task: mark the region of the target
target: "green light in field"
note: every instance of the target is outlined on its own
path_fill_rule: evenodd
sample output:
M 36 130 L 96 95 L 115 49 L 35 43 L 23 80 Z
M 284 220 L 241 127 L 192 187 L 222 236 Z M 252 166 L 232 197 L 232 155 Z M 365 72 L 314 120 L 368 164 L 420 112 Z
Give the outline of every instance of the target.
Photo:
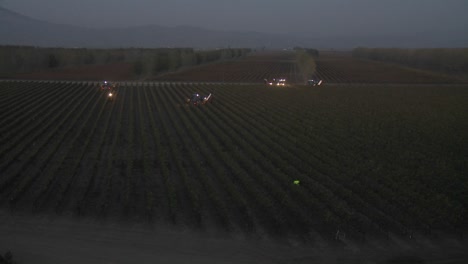
M 300 183 L 300 181 L 299 180 L 295 180 L 292 182 L 296 185 L 299 185 Z

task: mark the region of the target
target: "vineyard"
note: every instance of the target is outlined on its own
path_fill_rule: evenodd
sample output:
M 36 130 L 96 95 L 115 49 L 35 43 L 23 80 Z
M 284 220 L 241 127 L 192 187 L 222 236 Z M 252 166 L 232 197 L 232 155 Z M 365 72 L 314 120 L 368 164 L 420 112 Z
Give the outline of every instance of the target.
M 192 82 L 254 83 L 263 83 L 264 79 L 285 78 L 289 84 L 305 84 L 306 80 L 298 64 L 297 55 L 291 51 L 281 52 L 254 52 L 242 57 L 226 60 L 215 61 L 200 65 L 182 66 L 176 70 L 157 72 L 152 75 L 147 72 L 151 70 L 151 65 L 144 64 L 140 65 L 145 73 L 141 76 L 135 76 L 135 66 L 131 63 L 117 63 L 94 65 L 85 65 L 44 70 L 40 70 L 27 73 L 18 73 L 12 77 L 16 79 L 41 80 L 93 80 L 98 81 L 106 79 L 118 81 L 137 79 L 153 81 Z M 316 69 L 315 78 L 322 79 L 326 84 L 347 83 L 362 84 L 366 83 L 379 84 L 388 83 L 397 84 L 452 84 L 467 83 L 465 79 L 430 71 L 417 69 L 389 63 L 356 58 L 352 56 L 351 52 L 343 52 L 323 51 L 316 60 Z
M 368 60 L 352 57 L 351 53 L 343 52 L 322 52 L 317 61 L 317 76 L 326 82 L 339 83 L 404 83 L 427 84 L 466 83 L 466 80 L 436 72 L 422 70 L 389 63 Z
M 435 237 L 442 235 L 462 237 L 468 225 L 468 136 L 468 88 L 462 85 L 427 86 L 354 84 L 319 88 L 302 86 L 283 88 L 251 84 L 160 82 L 122 82 L 113 101 L 108 100 L 94 82 L 24 81 L 0 81 L 0 207 L 15 212 L 70 214 L 79 217 L 88 216 L 106 220 L 118 219 L 154 223 L 163 222 L 204 230 L 214 229 L 222 232 L 275 237 L 291 237 L 304 241 L 322 240 L 336 244 L 336 239 L 354 241 L 409 239 L 414 236 Z M 193 93 L 214 94 L 214 102 L 196 107 L 184 104 L 184 99 Z M 242 78 L 246 81 L 264 77 L 259 71 Z M 285 64 L 281 71 L 294 73 L 294 69 Z
M 241 83 L 262 83 L 264 79 L 285 78 L 289 83 L 298 84 L 306 84 L 303 77 L 294 52 L 285 51 L 283 52 L 258 52 L 237 60 L 204 65 L 194 68 L 183 69 L 176 72 L 166 73 L 152 79 L 158 81 L 212 82 Z M 421 70 L 388 63 L 366 60 L 352 57 L 350 52 L 321 52 L 316 61 L 317 67 L 315 77 L 324 80 L 324 83 L 374 83 L 381 84 L 385 83 L 400 84 L 436 84 L 467 83 L 465 80 L 435 72 Z
M 194 68 L 185 69 L 180 71 L 161 75 L 153 79 L 159 81 L 179 81 L 202 82 L 228 82 L 257 83 L 262 83 L 264 79 L 281 78 L 286 78 L 291 83 L 306 83 L 303 79 L 295 57 L 293 52 L 263 52 L 259 54 L 254 54 L 237 60 L 204 65 Z

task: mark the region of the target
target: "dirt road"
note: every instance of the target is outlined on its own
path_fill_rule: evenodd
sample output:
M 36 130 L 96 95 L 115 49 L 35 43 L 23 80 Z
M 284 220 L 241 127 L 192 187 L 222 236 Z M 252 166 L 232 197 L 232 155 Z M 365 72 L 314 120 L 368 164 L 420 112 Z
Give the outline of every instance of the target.
M 12 251 L 15 260 L 22 264 L 37 263 L 53 264 L 58 263 L 219 263 L 360 263 L 413 263 L 461 263 L 467 263 L 468 256 L 459 243 L 451 244 L 443 248 L 428 245 L 425 249 L 415 249 L 406 245 L 399 248 L 364 249 L 346 248 L 338 250 L 325 245 L 295 245 L 273 242 L 269 240 L 217 235 L 207 232 L 196 232 L 185 229 L 178 229 L 160 224 L 152 227 L 141 225 L 131 225 L 127 223 L 102 223 L 89 219 L 76 219 L 64 216 L 36 216 L 13 214 L 0 210 L 0 251 L 3 255 L 8 250 Z
M 105 224 L 90 220 L 82 220 L 78 221 L 67 217 L 58 217 L 11 215 L 7 212 L 0 211 L 0 250 L 4 253 L 8 250 L 12 250 L 15 260 L 21 263 L 162 263 L 280 263 L 296 258 L 298 256 L 305 256 L 318 252 L 306 247 L 293 247 L 265 241 L 250 241 L 244 238 L 223 238 L 218 236 L 161 226 L 152 228 L 125 224 Z

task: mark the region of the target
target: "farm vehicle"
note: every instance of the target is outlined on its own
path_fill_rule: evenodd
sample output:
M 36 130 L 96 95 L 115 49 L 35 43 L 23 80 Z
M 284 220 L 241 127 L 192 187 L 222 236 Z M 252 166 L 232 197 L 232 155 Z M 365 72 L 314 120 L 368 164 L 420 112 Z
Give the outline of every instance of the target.
M 101 90 L 115 90 L 113 89 L 117 88 L 118 84 L 116 83 L 109 82 L 107 81 L 103 81 L 100 85 Z
M 192 94 L 191 98 L 186 98 L 185 103 L 189 105 L 195 105 L 193 106 L 203 105 L 209 103 L 211 103 L 213 99 L 213 97 L 212 93 L 209 94 L 205 96 L 203 96 L 197 93 L 193 94 Z
M 117 83 L 113 83 L 106 81 L 105 81 L 101 83 L 100 86 L 101 91 L 106 91 L 107 95 L 107 99 L 112 100 L 115 98 L 116 90 L 116 89 L 118 86 L 118 84 Z
M 273 78 L 272 80 L 264 79 L 264 83 L 268 85 L 285 86 L 286 84 L 286 79 L 284 78 L 278 78 L 280 79 Z
M 322 80 L 318 79 L 309 79 L 307 82 L 308 85 L 315 86 L 320 86 L 323 82 Z

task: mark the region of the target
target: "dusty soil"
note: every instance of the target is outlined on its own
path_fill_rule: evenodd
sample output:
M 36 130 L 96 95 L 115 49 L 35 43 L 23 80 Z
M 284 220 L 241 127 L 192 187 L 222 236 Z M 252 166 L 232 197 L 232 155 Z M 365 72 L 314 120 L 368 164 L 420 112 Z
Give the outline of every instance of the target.
M 28 216 L 12 215 L 3 212 L 0 216 L 0 251 L 12 250 L 15 259 L 21 263 L 187 263 L 271 263 L 281 262 L 293 259 L 299 256 L 306 256 L 320 252 L 306 247 L 294 247 L 281 245 L 266 241 L 250 241 L 244 238 L 228 238 L 220 235 L 196 233 L 182 229 L 160 225 L 156 226 L 134 225 L 122 223 L 99 223 L 92 220 L 78 220 L 65 217 Z
M 181 228 L 159 224 L 152 225 L 124 223 L 115 221 L 110 222 L 87 219 L 80 219 L 64 216 L 37 216 L 13 214 L 0 210 L 0 252 L 9 250 L 13 253 L 14 259 L 20 263 L 141 263 L 296 263 L 435 263 L 467 263 L 468 255 L 464 250 L 464 245 L 452 240 L 444 241 L 443 246 L 420 243 L 415 244 L 401 243 L 399 247 L 392 247 L 377 243 L 373 243 L 372 249 L 364 245 L 358 247 L 350 246 L 339 248 L 331 248 L 320 244 L 310 245 L 274 242 L 270 240 L 249 238 L 233 235 L 229 236 L 206 232 L 196 232 Z

